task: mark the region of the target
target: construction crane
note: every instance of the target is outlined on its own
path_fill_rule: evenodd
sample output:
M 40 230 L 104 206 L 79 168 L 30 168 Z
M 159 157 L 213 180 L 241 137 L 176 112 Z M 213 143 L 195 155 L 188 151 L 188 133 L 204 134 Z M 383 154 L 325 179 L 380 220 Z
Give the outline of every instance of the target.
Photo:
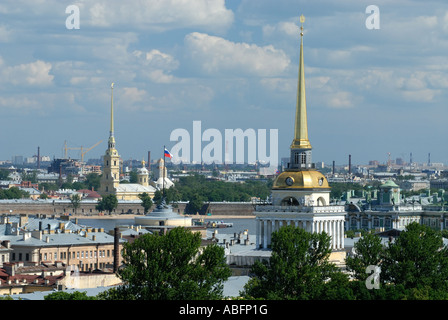
M 91 150 L 100 144 L 103 140 L 102 140 L 98 142 L 94 145 L 84 151 L 83 152 L 83 148 L 82 145 L 80 149 L 81 151 L 81 162 L 84 163 L 84 155 Z
M 65 140 L 64 145 L 65 159 L 67 159 L 67 150 L 80 150 L 81 154 L 81 162 L 84 163 L 84 155 L 102 142 L 104 140 L 101 140 L 94 145 L 87 149 L 84 149 L 82 146 L 78 148 L 79 147 L 67 147 L 67 143 Z

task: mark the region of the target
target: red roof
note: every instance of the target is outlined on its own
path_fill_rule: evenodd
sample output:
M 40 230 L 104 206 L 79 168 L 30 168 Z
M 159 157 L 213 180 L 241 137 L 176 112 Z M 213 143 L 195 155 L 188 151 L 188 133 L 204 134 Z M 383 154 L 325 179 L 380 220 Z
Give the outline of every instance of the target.
M 101 198 L 101 195 L 95 191 L 87 189 L 81 189 L 76 191 L 78 192 L 86 195 L 86 198 Z

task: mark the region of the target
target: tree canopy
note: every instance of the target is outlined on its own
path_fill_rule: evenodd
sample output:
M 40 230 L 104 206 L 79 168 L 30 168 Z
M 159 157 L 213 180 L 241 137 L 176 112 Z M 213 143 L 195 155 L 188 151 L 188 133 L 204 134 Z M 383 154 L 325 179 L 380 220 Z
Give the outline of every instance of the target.
M 118 200 L 115 194 L 110 194 L 108 195 L 101 198 L 103 199 L 99 200 L 96 206 L 96 210 L 101 211 L 108 211 L 109 213 L 110 214 L 113 210 L 117 208 L 118 204 Z
M 164 235 L 154 234 L 144 234 L 131 243 L 125 243 L 123 253 L 124 267 L 118 270 L 118 274 L 124 284 L 116 288 L 107 291 L 100 296 L 104 299 L 147 300 L 170 300 L 223 299 L 223 284 L 232 273 L 225 261 L 224 249 L 216 244 L 208 245 L 201 250 L 201 238 L 200 234 L 178 226 Z
M 325 233 L 310 233 L 300 228 L 292 226 L 285 226 L 272 233 L 272 254 L 268 261 L 257 261 L 250 270 L 255 276 L 245 285 L 242 295 L 247 298 L 282 299 L 327 299 L 334 294 L 338 287 L 345 288 L 340 284 L 347 284 L 348 277 L 337 269 L 336 265 L 328 261 L 331 252 L 330 239 L 329 235 Z M 345 298 L 346 293 L 338 292 Z
M 202 175 L 197 174 L 185 177 L 181 177 L 175 186 L 166 190 L 166 194 L 168 202 L 179 201 L 189 201 L 195 196 L 199 196 L 205 201 L 209 202 L 216 201 L 227 201 L 231 202 L 240 201 L 250 201 L 251 197 L 257 197 L 263 200 L 267 198 L 271 192 L 269 183 L 265 181 L 251 180 L 247 180 L 244 182 L 228 182 L 219 180 L 209 179 Z

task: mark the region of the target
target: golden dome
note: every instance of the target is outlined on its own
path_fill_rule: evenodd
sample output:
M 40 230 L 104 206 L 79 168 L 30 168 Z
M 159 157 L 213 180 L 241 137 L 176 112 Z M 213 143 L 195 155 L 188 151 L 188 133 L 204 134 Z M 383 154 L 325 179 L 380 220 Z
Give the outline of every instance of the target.
M 329 189 L 330 187 L 326 178 L 321 172 L 314 170 L 292 170 L 290 169 L 279 174 L 274 181 L 272 189 Z

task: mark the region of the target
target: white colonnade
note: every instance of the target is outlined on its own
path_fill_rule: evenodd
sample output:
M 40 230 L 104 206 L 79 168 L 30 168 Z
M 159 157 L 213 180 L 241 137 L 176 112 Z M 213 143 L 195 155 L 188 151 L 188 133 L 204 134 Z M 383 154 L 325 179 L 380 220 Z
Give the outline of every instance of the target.
M 344 249 L 344 218 L 338 217 L 330 218 L 326 217 L 325 219 L 296 219 L 290 220 L 279 218 L 256 218 L 256 232 L 257 236 L 256 241 L 256 247 L 262 249 L 266 249 L 270 246 L 272 237 L 271 238 L 272 232 L 277 231 L 281 226 L 291 225 L 302 228 L 308 232 L 315 232 L 319 233 L 326 232 L 331 238 L 331 248 L 334 250 Z

